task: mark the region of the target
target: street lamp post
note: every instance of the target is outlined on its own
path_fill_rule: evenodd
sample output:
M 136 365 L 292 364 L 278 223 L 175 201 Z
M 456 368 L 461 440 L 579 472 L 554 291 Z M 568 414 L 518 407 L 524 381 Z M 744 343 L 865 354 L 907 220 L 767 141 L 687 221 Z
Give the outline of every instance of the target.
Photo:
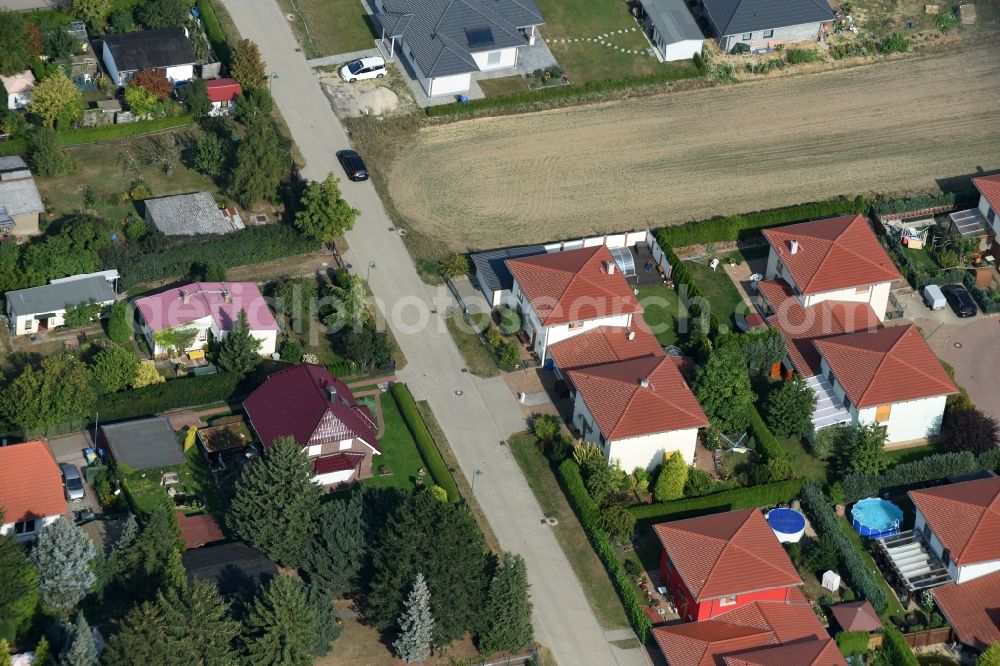
M 372 269 L 376 269 L 376 262 L 373 260 L 368 263 L 366 278 L 366 282 L 370 283 L 370 276 Z
M 276 73 L 273 73 L 268 76 L 269 88 L 269 94 L 271 94 L 272 90 L 272 84 L 273 80 L 278 79 L 279 75 L 275 72 Z
M 474 490 L 476 478 L 482 474 L 482 470 L 478 467 L 474 469 L 473 477 L 471 485 L 471 493 L 474 497 Z

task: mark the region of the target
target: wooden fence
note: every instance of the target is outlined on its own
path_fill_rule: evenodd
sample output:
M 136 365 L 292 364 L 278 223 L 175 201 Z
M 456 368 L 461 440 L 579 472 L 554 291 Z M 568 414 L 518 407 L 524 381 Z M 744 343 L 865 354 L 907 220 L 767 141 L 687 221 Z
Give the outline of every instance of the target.
M 904 639 L 910 647 L 916 648 L 948 643 L 953 642 L 953 634 L 951 626 L 946 626 L 938 628 L 903 634 Z

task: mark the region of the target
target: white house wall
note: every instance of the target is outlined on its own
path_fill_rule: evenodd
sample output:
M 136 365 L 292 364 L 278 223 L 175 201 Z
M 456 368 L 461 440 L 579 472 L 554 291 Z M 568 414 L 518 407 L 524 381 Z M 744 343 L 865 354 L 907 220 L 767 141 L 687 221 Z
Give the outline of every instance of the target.
M 891 282 L 883 282 L 865 287 L 838 290 L 805 295 L 802 301 L 804 307 L 808 307 L 825 301 L 868 303 L 883 322 L 888 304 Z
M 37 323 L 35 317 L 37 313 L 26 315 L 21 315 L 14 317 L 8 306 L 8 318 L 14 321 L 14 328 L 13 335 L 18 336 L 38 332 Z M 54 316 L 47 319 L 46 328 L 50 331 L 59 326 L 63 326 L 65 322 L 64 318 L 66 309 L 54 311 Z M 115 301 L 106 301 L 101 303 L 101 305 L 107 307 Z
M 317 475 L 313 476 L 312 481 L 317 484 L 325 486 L 330 485 L 334 485 L 346 482 L 350 480 L 356 469 L 352 469 Z
M 947 568 L 949 575 L 956 584 L 960 584 L 1000 571 L 1000 559 L 990 561 L 959 566 L 949 558 Z M 944 562 L 943 553 L 944 549 L 943 545 L 932 530 L 927 534 L 924 530 L 927 521 L 918 507 L 916 511 L 914 531 L 923 534 L 926 541 L 935 554 Z
M 703 40 L 686 40 L 669 44 L 665 44 L 662 50 L 663 60 L 669 62 L 674 61 L 691 59 L 696 54 L 701 53 L 703 46 Z
M 886 443 L 889 444 L 936 436 L 940 431 L 947 396 L 942 395 L 917 400 L 891 403 L 889 420 L 880 424 L 886 427 L 887 433 Z M 864 425 L 875 423 L 876 406 L 857 410 L 857 423 Z
M 500 57 L 499 62 L 492 65 L 488 63 L 489 55 L 498 51 L 496 50 L 472 53 L 472 56 L 480 71 L 487 71 L 512 68 L 516 66 L 517 56 L 517 47 L 509 47 L 504 49 L 499 49 Z
M 59 519 L 63 515 L 59 514 L 45 517 L 40 519 L 36 518 L 36 524 L 34 532 L 23 533 L 19 535 L 15 535 L 16 541 L 26 541 L 34 539 L 39 535 L 44 528 Z M 0 535 L 13 534 L 16 523 L 4 523 L 0 528 Z
M 435 77 L 429 80 L 429 85 L 428 96 L 432 97 L 450 94 L 456 94 L 465 93 L 469 91 L 471 84 L 471 73 L 465 73 L 449 76 Z

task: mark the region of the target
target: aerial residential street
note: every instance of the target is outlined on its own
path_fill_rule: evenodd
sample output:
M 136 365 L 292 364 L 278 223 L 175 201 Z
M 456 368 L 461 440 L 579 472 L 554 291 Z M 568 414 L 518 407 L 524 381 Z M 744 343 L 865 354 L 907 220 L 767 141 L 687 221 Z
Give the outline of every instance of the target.
M 350 250 L 346 258 L 357 268 L 375 262 L 370 284 L 409 364 L 400 374 L 419 399 L 427 399 L 469 479 L 477 468 L 476 496 L 503 547 L 521 554 L 527 563 L 535 612 L 536 639 L 550 648 L 561 664 L 607 664 L 624 659 L 629 663 L 646 663 L 642 650 L 619 651 L 608 644 L 570 566 L 549 528 L 541 523 L 542 512 L 520 470 L 501 440 L 527 427 L 516 402 L 501 378 L 483 380 L 462 372 L 463 361 L 445 327 L 442 315 L 447 305 L 447 292 L 428 287 L 421 281 L 371 182 L 353 183 L 342 180 L 344 198 L 361 213 L 353 231 L 346 235 Z M 274 0 L 230 0 L 225 3 L 241 34 L 257 42 L 270 71 L 279 75 L 272 80 L 272 93 L 306 162 L 304 177 L 319 181 L 332 171 L 341 175 L 335 152 L 351 146 Z M 431 312 L 427 325 L 417 325 L 416 313 Z

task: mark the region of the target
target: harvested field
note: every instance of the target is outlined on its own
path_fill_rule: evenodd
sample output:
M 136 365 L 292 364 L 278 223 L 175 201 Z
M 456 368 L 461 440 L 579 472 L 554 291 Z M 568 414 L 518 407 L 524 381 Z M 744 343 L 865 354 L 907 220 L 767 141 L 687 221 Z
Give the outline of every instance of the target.
M 841 194 L 932 189 L 942 180 L 1000 167 L 1000 59 L 994 46 L 934 57 L 885 62 L 876 65 L 612 103 L 515 116 L 471 120 L 425 128 L 393 162 L 388 173 L 388 189 L 395 208 L 414 230 L 457 249 L 491 247 L 666 224 L 817 200 Z

